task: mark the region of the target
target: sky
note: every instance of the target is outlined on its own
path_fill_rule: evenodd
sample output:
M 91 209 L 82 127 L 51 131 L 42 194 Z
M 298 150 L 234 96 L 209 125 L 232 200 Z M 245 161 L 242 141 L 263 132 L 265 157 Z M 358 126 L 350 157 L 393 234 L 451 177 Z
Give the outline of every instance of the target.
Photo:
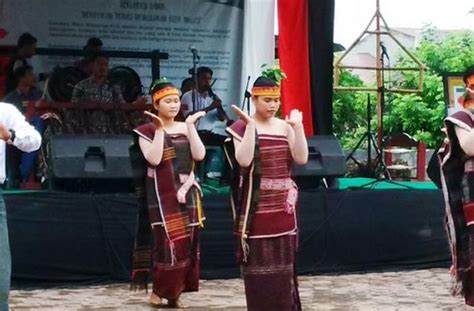
M 474 14 L 468 14 L 474 7 L 474 0 L 452 0 L 448 1 L 438 0 L 380 0 L 380 5 L 382 14 L 390 28 L 404 27 L 405 28 L 420 28 L 429 23 L 439 29 L 469 29 L 474 31 Z M 375 8 L 376 0 L 335 0 L 336 4 L 335 11 L 334 42 L 342 44 L 348 48 L 362 32 L 375 12 Z M 375 23 L 371 28 L 375 28 Z

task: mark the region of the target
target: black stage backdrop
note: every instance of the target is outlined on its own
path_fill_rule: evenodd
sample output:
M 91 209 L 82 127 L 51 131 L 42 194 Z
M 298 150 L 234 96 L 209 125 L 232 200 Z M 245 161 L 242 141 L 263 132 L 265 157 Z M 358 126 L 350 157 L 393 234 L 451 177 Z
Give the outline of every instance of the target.
M 329 190 L 331 191 L 301 192 L 300 199 L 299 221 L 300 225 L 300 246 L 298 270 L 301 274 L 312 274 L 324 272 L 339 272 L 443 266 L 449 266 L 449 254 L 444 227 L 444 212 L 442 194 L 436 190 L 367 190 L 345 191 Z M 42 281 L 86 281 L 129 280 L 136 216 L 135 200 L 132 194 L 102 194 L 48 193 L 6 195 L 13 265 L 13 277 L 17 280 Z M 204 203 L 207 219 L 202 235 L 202 279 L 238 277 L 238 272 L 234 258 L 231 214 L 227 195 L 207 195 Z

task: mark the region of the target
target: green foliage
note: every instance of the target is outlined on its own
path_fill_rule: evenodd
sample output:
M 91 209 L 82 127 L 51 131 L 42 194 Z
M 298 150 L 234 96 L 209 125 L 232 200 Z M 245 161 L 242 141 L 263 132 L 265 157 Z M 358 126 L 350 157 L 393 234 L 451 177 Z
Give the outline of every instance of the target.
M 367 125 L 367 94 L 363 93 L 346 91 L 348 92 L 336 92 L 333 97 L 333 117 L 334 131 L 336 135 L 340 140 L 343 146 L 348 149 L 352 149 L 357 143 L 362 135 L 365 133 Z M 345 70 L 340 73 L 340 86 L 363 86 L 363 82 L 359 78 L 348 71 Z M 373 114 L 375 111 L 375 98 L 372 94 L 371 99 L 371 107 Z
M 423 91 L 421 95 L 412 94 L 406 95 L 397 94 L 390 97 L 392 99 L 387 104 L 389 110 L 384 116 L 384 134 L 387 135 L 400 133 L 404 132 L 426 143 L 430 147 L 434 148 L 443 138 L 443 133 L 440 131 L 443 126 L 443 120 L 445 116 L 445 106 L 442 81 L 441 77 L 435 74 L 427 74 L 423 82 Z
M 276 64 L 271 67 L 264 70 L 263 69 L 262 76 L 271 79 L 277 82 L 278 85 L 280 85 L 281 81 L 282 80 L 286 78 L 286 74 L 280 69 L 278 65 L 276 65 Z M 267 65 L 265 64 L 260 67 L 264 68 L 268 66 Z
M 445 108 L 442 73 L 447 72 L 462 72 L 469 66 L 474 64 L 474 34 L 470 32 L 452 34 L 442 40 L 438 39 L 433 28 L 428 28 L 424 30 L 423 38 L 414 53 L 427 67 L 424 77 L 422 94 L 386 94 L 384 121 L 384 136 L 404 132 L 427 143 L 428 147 L 435 148 L 444 136 L 440 130 L 443 126 L 443 120 L 445 116 Z M 344 148 L 350 149 L 358 142 L 360 134 L 366 130 L 366 111 L 367 95 L 362 93 L 336 92 L 333 99 L 334 127 L 335 134 L 340 138 Z M 406 71 L 392 76 L 392 87 L 416 89 L 418 85 L 418 72 Z M 355 76 L 349 72 L 343 72 L 341 79 L 341 85 L 352 86 L 359 86 L 363 83 Z M 396 66 L 415 66 L 414 62 L 406 55 L 397 60 Z M 373 96 L 372 103 L 375 103 L 375 93 Z M 372 111 L 375 115 L 375 107 Z

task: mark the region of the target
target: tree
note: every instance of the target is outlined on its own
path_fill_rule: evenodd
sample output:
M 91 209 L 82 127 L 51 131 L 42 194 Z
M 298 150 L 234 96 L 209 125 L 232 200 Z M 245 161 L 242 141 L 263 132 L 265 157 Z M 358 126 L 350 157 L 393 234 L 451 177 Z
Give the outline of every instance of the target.
M 384 135 L 398 134 L 403 132 L 427 143 L 428 147 L 434 148 L 441 142 L 444 136 L 441 130 L 445 113 L 445 107 L 442 74 L 446 72 L 462 72 L 469 66 L 474 64 L 474 33 L 470 32 L 455 33 L 442 40 L 437 37 L 435 29 L 431 28 L 425 28 L 423 38 L 414 53 L 428 68 L 425 74 L 423 84 L 423 91 L 420 95 L 412 94 L 407 95 L 395 94 L 386 94 L 386 102 L 384 118 Z M 334 131 L 341 141 L 345 149 L 350 149 L 358 142 L 358 134 L 365 132 L 365 115 L 366 95 L 355 93 L 342 93 L 336 92 L 333 99 L 334 122 Z M 393 83 L 395 87 L 416 89 L 418 84 L 418 72 L 406 71 L 395 76 Z M 341 78 L 341 85 L 360 86 L 362 82 L 357 77 L 348 72 L 344 72 Z M 399 58 L 396 65 L 402 67 L 414 66 L 413 62 L 407 56 Z
M 366 100 L 363 93 L 351 92 L 336 92 L 333 97 L 333 116 L 334 132 L 341 142 L 343 146 L 347 149 L 353 148 L 357 142 L 357 140 L 366 130 Z M 343 70 L 340 75 L 340 86 L 363 86 L 363 82 L 355 75 L 346 70 Z

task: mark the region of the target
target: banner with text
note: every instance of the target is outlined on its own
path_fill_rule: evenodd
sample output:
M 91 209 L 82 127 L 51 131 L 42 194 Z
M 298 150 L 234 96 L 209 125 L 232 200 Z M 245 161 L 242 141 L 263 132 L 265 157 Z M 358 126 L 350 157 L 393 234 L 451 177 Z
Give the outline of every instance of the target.
M 212 90 L 223 99 L 223 104 L 227 107 L 240 98 L 243 30 L 243 0 L 97 0 L 93 1 L 59 0 L 38 1 L 34 0 L 0 0 L 0 26 L 9 34 L 0 41 L 0 45 L 15 45 L 18 37 L 25 32 L 29 32 L 38 38 L 38 47 L 53 48 L 69 48 L 82 49 L 89 37 L 98 37 L 104 42 L 103 50 L 116 50 L 149 52 L 153 50 L 169 53 L 169 59 L 161 61 L 161 76 L 166 77 L 179 86 L 182 80 L 189 76 L 188 71 L 193 66 L 190 46 L 197 48 L 200 58 L 200 65 L 209 66 L 214 70 L 214 76 L 217 80 Z M 151 61 L 131 59 L 111 59 L 110 68 L 120 65 L 128 66 L 137 71 L 141 78 L 145 93 L 151 82 Z M 33 63 L 36 72 L 46 72 L 57 66 L 70 66 L 78 58 L 49 56 L 34 56 Z

